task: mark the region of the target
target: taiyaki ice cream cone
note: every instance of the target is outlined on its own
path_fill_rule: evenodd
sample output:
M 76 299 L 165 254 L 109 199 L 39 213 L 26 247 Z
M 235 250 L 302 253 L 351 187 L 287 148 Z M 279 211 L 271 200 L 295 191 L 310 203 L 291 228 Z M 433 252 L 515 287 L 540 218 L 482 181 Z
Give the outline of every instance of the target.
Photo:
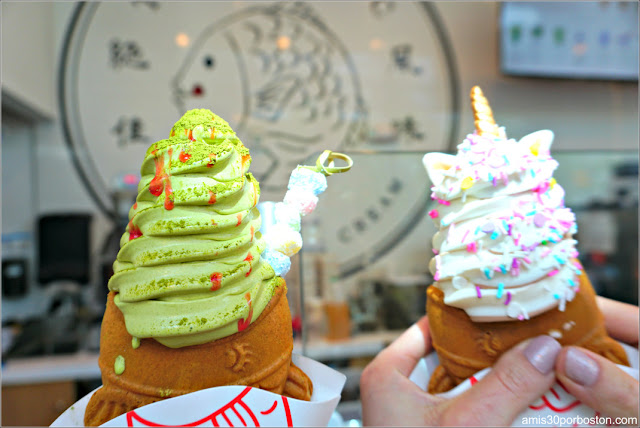
M 496 125 L 491 109 L 480 88 L 474 87 L 471 92 L 476 128 L 458 147 L 457 154 L 428 153 L 423 161 L 433 185 L 432 192 L 435 207 L 428 213 L 439 229 L 433 239 L 434 256 L 429 266 L 435 281 L 427 290 L 427 309 L 433 341 L 440 363 L 431 377 L 428 388 L 430 393 L 445 392 L 480 370 L 492 365 L 502 353 L 523 340 L 543 334 L 552 335 L 563 345 L 581 346 L 606 357 L 615 363 L 629 365 L 622 346 L 607 335 L 601 314 L 596 306 L 594 290 L 577 259 L 576 242 L 571 236 L 576 232 L 575 216 L 564 204 L 564 191 L 552 176 L 558 164 L 549 154 L 554 133 L 547 130 L 535 132 L 517 141 L 506 137 L 504 129 Z
M 207 388 L 228 385 L 248 385 L 308 401 L 312 392 L 312 381 L 290 361 L 293 345 L 291 319 L 284 281 L 261 256 L 267 245 L 259 232 L 261 220 L 257 205 L 260 192 L 258 182 L 248 171 L 251 161 L 249 152 L 225 121 L 207 109 L 188 111 L 173 127 L 169 138 L 152 144 L 143 162 L 136 201 L 129 213 L 129 223 L 123 236 L 109 287 L 110 291 L 102 325 L 99 362 L 103 385 L 91 398 L 85 413 L 85 425 L 99 425 L 125 412 L 153 402 Z

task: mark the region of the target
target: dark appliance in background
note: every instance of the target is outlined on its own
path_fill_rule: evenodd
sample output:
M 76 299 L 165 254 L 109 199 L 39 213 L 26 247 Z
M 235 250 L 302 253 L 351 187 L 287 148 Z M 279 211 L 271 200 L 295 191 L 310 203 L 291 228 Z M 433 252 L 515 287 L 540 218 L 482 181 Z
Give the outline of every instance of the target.
M 638 195 L 638 161 L 634 160 L 620 164 L 614 169 L 615 184 L 615 190 L 617 197 L 617 204 L 615 212 L 615 222 L 621 226 L 617 228 L 616 244 L 617 252 L 611 256 L 612 265 L 620 267 L 619 279 L 610 286 L 608 291 L 612 298 L 636 305 L 638 304 L 638 260 L 639 256 L 638 249 L 638 206 L 639 202 Z
M 92 215 L 87 213 L 56 213 L 39 216 L 36 220 L 36 280 L 32 282 L 40 287 L 29 287 L 27 281 L 20 278 L 15 260 L 9 259 L 3 260 L 3 295 L 19 293 L 25 287 L 30 295 L 22 296 L 25 300 L 37 297 L 41 312 L 25 319 L 14 320 L 8 319 L 6 326 L 11 326 L 14 335 L 11 346 L 3 352 L 3 357 L 8 358 L 76 352 L 80 349 L 91 349 L 87 343 L 91 324 L 100 316 L 92 308 L 88 296 L 92 286 L 91 249 L 91 229 Z M 13 300 L 7 298 L 7 304 Z
M 81 213 L 71 213 L 67 214 L 53 214 L 41 216 L 38 221 L 38 280 L 40 284 L 45 286 L 49 283 L 56 281 L 72 281 L 82 285 L 88 284 L 90 277 L 90 234 L 91 214 Z
M 2 298 L 14 298 L 26 296 L 28 289 L 28 264 L 26 258 L 11 258 L 2 260 Z
M 615 234 L 615 250 L 610 253 L 599 251 L 591 251 L 580 255 L 580 259 L 584 266 L 592 282 L 597 293 L 601 296 L 628 303 L 638 306 L 638 201 L 638 160 L 630 160 L 616 165 L 612 170 L 612 186 L 611 190 L 615 198 L 608 200 L 597 198 L 581 209 L 587 212 L 609 212 L 617 226 Z

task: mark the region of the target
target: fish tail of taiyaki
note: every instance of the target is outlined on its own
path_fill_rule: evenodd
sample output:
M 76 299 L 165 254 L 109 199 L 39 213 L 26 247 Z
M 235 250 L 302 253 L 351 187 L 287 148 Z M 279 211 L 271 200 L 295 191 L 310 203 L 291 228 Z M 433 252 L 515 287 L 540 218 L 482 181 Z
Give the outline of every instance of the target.
M 501 131 L 494 119 L 492 110 L 487 99 L 479 86 L 474 86 L 471 90 L 470 94 L 472 110 L 473 110 L 475 127 L 478 135 L 493 137 L 502 137 Z

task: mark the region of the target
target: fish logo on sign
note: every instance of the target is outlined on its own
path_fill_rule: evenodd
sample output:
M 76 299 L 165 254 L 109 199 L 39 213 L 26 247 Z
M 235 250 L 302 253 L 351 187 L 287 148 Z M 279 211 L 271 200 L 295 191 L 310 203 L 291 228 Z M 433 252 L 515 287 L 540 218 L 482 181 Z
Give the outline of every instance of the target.
M 354 146 L 363 140 L 367 117 L 356 69 L 347 49 L 309 5 L 301 3 L 277 3 L 269 5 L 255 5 L 230 14 L 215 21 L 198 34 L 171 84 L 173 102 L 180 112 L 203 105 L 225 106 L 233 112 L 229 118 L 233 128 L 251 147 L 255 166 L 263 169 L 254 172 L 262 186 L 271 187 L 286 184 L 290 170 L 314 153 L 328 148 L 332 150 Z
M 281 425 L 282 421 L 286 420 L 286 427 L 293 427 L 292 417 L 287 397 L 282 396 L 275 400 L 271 406 L 264 410 L 254 411 L 246 401 L 247 395 L 252 391 L 253 387 L 246 387 L 240 394 L 223 406 L 209 415 L 194 421 L 181 424 L 171 424 L 169 425 L 158 422 L 152 421 L 143 417 L 134 410 L 127 413 L 126 416 L 127 426 L 132 427 L 155 427 L 170 426 L 193 427 L 209 426 L 218 427 L 260 427 L 260 418 L 266 425 Z

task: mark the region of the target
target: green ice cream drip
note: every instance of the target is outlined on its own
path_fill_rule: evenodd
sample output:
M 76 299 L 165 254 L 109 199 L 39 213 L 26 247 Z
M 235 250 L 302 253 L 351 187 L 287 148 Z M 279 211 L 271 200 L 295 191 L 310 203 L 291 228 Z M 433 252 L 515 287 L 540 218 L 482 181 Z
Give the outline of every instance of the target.
M 121 375 L 125 370 L 125 360 L 123 356 L 122 355 L 118 355 L 114 363 L 114 371 L 116 375 Z
M 109 283 L 110 290 L 118 292 L 114 301 L 123 314 L 128 332 L 136 338 L 152 338 L 169 347 L 179 347 L 200 344 L 233 334 L 244 329 L 259 316 L 273 295 L 279 281 L 271 267 L 260 258 L 265 245 L 259 232 L 261 221 L 257 205 L 260 192 L 258 181 L 248 172 L 251 161 L 249 152 L 226 121 L 206 109 L 189 110 L 173 127 L 169 138 L 156 142 L 149 147 L 142 165 L 137 198 L 129 213 L 129 223 L 120 243 L 121 247 L 114 265 L 114 274 Z

